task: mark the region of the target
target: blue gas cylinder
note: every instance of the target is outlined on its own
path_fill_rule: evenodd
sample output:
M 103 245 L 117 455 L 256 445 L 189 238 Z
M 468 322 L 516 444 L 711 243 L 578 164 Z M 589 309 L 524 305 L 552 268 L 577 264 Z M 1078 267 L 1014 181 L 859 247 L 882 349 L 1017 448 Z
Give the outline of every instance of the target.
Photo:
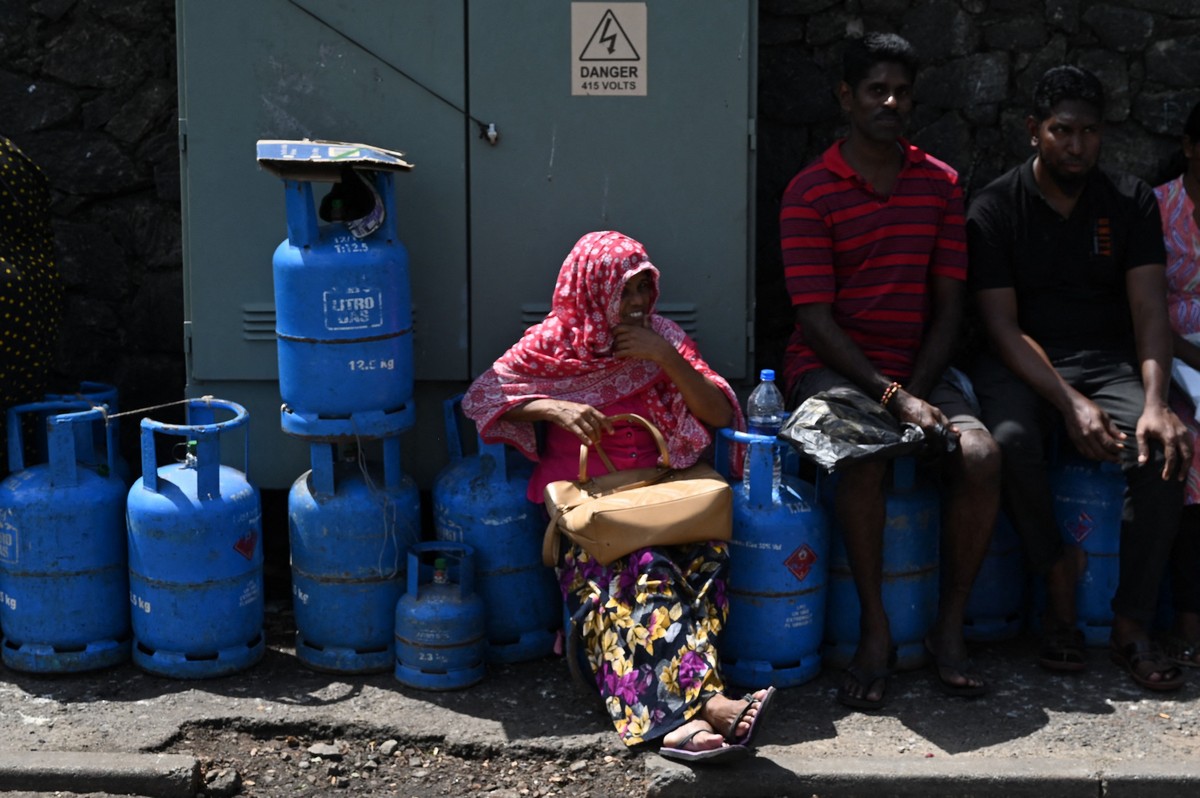
M 0 512 L 4 518 L 0 533 L 0 647 L 5 665 L 15 670 L 43 673 L 70 673 L 96 669 L 127 661 L 131 648 L 125 528 L 125 483 L 114 473 L 112 427 L 105 428 L 103 409 L 90 409 L 89 403 L 56 401 L 16 406 L 7 413 L 9 461 L 14 472 L 0 484 Z M 25 464 L 20 416 L 36 413 L 45 418 L 48 461 L 42 464 Z M 85 439 L 90 450 L 93 429 L 100 429 L 106 443 L 105 469 L 80 460 L 76 440 Z
M 356 237 L 341 220 L 320 226 L 315 209 L 311 181 L 285 180 L 289 236 L 275 250 L 273 271 L 280 392 L 283 401 L 282 428 L 288 434 L 327 440 L 334 435 L 387 436 L 411 427 L 414 422 L 412 313 L 407 251 L 397 234 L 393 176 L 389 172 L 346 170 L 345 180 L 364 180 L 376 197 L 377 210 L 383 213 L 382 225 L 366 236 Z
M 479 682 L 485 674 L 486 626 L 484 602 L 473 590 L 474 575 L 473 552 L 469 545 L 444 542 L 426 542 L 411 547 L 408 554 L 407 589 L 396 604 L 395 619 L 396 680 L 405 685 L 427 690 L 447 690 L 464 688 Z
M 728 465 L 724 442 L 731 441 L 748 446 L 748 484 L 734 484 L 734 526 L 730 549 L 729 616 L 721 635 L 720 655 L 722 671 L 731 682 L 746 686 L 774 685 L 786 688 L 807 682 L 819 673 L 826 609 L 829 530 L 824 510 L 817 503 L 813 486 L 788 473 L 781 474 L 778 486 L 773 483 L 776 455 L 783 459 L 788 445 L 770 436 L 745 434 L 724 428 L 720 434 L 715 461 L 723 470 Z
M 901 669 L 919 668 L 926 660 L 924 639 L 937 614 L 939 573 L 940 499 L 934 488 L 917 477 L 915 460 L 905 457 L 892 461 L 892 484 L 886 498 L 886 519 L 883 537 L 883 573 L 882 598 L 888 615 L 893 643 L 897 650 L 896 666 Z M 860 606 L 840 529 L 835 520 L 833 528 L 824 656 L 827 662 L 839 668 L 848 666 L 857 647 L 860 635 Z M 827 481 L 821 496 L 833 518 L 833 478 Z
M 465 456 L 457 409 L 462 397 L 454 397 L 443 402 L 444 417 L 450 462 L 436 478 L 432 492 L 436 539 L 468 544 L 474 552 L 475 588 L 486 608 L 488 648 L 487 657 L 490 662 L 509 663 L 539 658 L 552 652 L 560 620 L 562 597 L 553 570 L 543 566 L 541 548 L 546 523 L 538 506 L 525 497 L 533 465 L 518 453 L 501 444 L 487 444 L 477 437 L 478 454 Z
M 394 666 L 394 610 L 405 584 L 406 551 L 420 539 L 420 502 L 417 484 L 400 470 L 400 437 L 383 438 L 383 468 L 360 456 L 334 462 L 335 444 L 311 443 L 312 469 L 296 480 L 289 493 L 288 504 L 293 599 L 296 627 L 296 653 L 301 662 L 317 670 L 347 673 L 387 671 Z
M 963 635 L 965 639 L 975 641 L 996 641 L 1014 638 L 1022 632 L 1026 593 L 1026 579 L 1021 541 L 1004 512 L 999 512 L 997 517 L 988 551 L 973 584 L 964 613 Z
M 76 448 L 78 456 L 87 457 L 86 452 L 92 452 L 92 459 L 81 461 L 105 468 L 110 467 L 105 457 L 107 428 L 111 427 L 116 448 L 112 453 L 112 466 L 128 487 L 131 481 L 131 473 L 129 465 L 120 452 L 120 442 L 119 419 L 111 417 L 119 412 L 118 391 L 116 386 L 106 383 L 94 381 L 82 381 L 74 393 L 47 393 L 45 397 L 46 401 L 86 401 L 92 406 L 104 407 L 106 426 L 92 425 L 76 425 L 76 433 L 84 438 L 90 436 L 92 441 L 91 446 L 87 445 L 85 440 L 81 440 Z
M 248 423 L 247 410 L 233 402 L 207 397 L 187 401 L 187 424 L 168 424 L 145 418 L 141 421 L 142 475 L 128 491 L 127 518 L 134 663 L 150 673 L 179 678 L 201 678 L 225 675 L 255 664 L 265 652 L 261 504 L 258 489 L 247 481 L 244 472 L 220 463 L 221 435 Z M 155 434 L 185 438 L 174 446 L 180 461 L 157 468 Z M 249 446 L 247 434 L 243 462 L 248 465 Z M 217 410 L 233 417 L 217 422 Z
M 1086 567 L 1077 584 L 1076 595 L 1077 622 L 1088 646 L 1103 646 L 1108 644 L 1113 616 L 1111 605 L 1119 580 L 1119 551 L 1125 480 L 1119 465 L 1114 463 L 1101 463 L 1068 455 L 1050 467 L 1050 475 L 1055 517 L 1064 543 L 1082 548 L 1088 557 Z

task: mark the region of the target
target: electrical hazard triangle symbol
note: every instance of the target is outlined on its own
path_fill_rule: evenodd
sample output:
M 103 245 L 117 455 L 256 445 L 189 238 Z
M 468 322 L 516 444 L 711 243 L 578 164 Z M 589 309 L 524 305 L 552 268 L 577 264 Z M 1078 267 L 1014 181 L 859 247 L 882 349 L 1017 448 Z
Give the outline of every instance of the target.
M 640 61 L 641 57 L 622 27 L 612 10 L 607 9 L 579 56 L 579 61 Z

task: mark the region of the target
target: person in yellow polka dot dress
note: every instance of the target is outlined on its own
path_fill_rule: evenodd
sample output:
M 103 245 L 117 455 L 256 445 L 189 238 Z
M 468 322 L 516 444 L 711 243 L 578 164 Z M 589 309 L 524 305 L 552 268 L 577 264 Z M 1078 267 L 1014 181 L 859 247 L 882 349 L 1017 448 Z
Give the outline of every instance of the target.
M 0 134 L 0 408 L 6 413 L 10 406 L 41 399 L 44 393 L 62 312 L 62 284 L 55 264 L 50 215 L 49 184 L 41 169 L 10 140 Z M 0 446 L 0 477 L 8 473 L 7 446 Z M 5 421 L 0 416 L 0 433 Z

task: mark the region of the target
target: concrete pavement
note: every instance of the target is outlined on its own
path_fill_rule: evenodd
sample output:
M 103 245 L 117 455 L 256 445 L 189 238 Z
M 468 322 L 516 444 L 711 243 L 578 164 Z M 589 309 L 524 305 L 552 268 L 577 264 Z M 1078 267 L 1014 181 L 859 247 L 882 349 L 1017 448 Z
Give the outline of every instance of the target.
M 647 754 L 630 758 L 630 766 L 646 767 L 652 796 L 871 796 L 1135 796 L 1200 795 L 1200 670 L 1178 694 L 1153 694 L 1140 689 L 1099 650 L 1093 650 L 1090 670 L 1076 677 L 1047 674 L 1033 664 L 1033 639 L 1025 637 L 1011 642 L 976 645 L 974 654 L 993 691 L 977 701 L 944 698 L 931 684 L 930 669 L 900 674 L 890 681 L 887 706 L 879 713 L 852 712 L 833 701 L 839 675 L 828 671 L 807 684 L 781 690 L 757 738 L 758 757 L 730 767 L 691 768 Z M 263 662 L 225 678 L 189 682 L 148 675 L 129 665 L 78 676 L 38 676 L 0 671 L 0 789 L 96 791 L 161 796 L 192 795 L 195 759 L 161 754 L 194 725 L 242 730 L 262 737 L 311 729 L 313 736 L 358 734 L 422 745 L 437 744 L 461 754 L 483 757 L 495 750 L 527 750 L 531 756 L 576 756 L 594 751 L 627 757 L 596 699 L 571 682 L 563 661 L 553 658 L 491 668 L 483 683 L 463 691 L 432 693 L 403 687 L 388 673 L 357 676 L 318 673 L 301 666 L 289 648 L 290 630 L 275 630 Z
M 22 790 L 36 792 L 66 791 L 79 793 L 94 792 L 148 796 L 155 798 L 188 798 L 194 795 L 199 785 L 199 766 L 195 757 L 175 754 L 156 754 L 77 752 L 3 751 L 0 761 L 0 790 Z
M 1092 765 L 1050 758 L 1020 763 L 971 756 L 933 762 L 891 757 L 865 759 L 837 758 L 813 760 L 789 752 L 767 753 L 724 769 L 696 769 L 655 757 L 646 762 L 652 777 L 647 798 L 695 798 L 747 798 L 751 796 L 816 796 L 823 798 L 1007 798 L 1174 798 L 1200 794 L 1200 774 L 1195 764 L 1159 760 L 1130 763 L 1099 770 Z

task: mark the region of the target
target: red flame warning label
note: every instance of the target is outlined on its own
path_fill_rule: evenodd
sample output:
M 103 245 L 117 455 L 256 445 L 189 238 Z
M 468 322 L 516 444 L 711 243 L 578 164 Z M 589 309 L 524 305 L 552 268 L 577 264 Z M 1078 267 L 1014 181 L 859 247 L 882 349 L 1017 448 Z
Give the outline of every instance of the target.
M 799 581 L 804 581 L 817 560 L 817 556 L 814 550 L 807 544 L 803 544 L 789 555 L 784 564 Z
M 245 535 L 237 540 L 232 548 L 248 560 L 252 560 L 257 546 L 258 534 L 256 529 L 251 528 Z

